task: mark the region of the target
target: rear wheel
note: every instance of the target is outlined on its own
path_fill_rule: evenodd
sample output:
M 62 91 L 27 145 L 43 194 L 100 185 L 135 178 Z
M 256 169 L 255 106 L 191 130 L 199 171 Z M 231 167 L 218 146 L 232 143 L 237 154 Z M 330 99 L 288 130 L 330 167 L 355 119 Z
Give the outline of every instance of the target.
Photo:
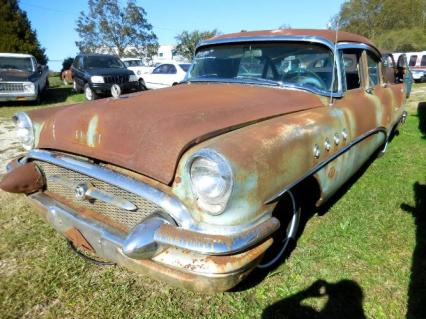
M 96 100 L 98 97 L 96 93 L 91 89 L 88 83 L 86 83 L 84 87 L 84 91 L 85 97 L 88 101 Z
M 271 267 L 281 260 L 285 256 L 290 252 L 295 243 L 300 219 L 301 209 L 293 193 L 290 190 L 285 193 L 275 209 L 275 215 L 280 221 L 280 229 L 275 232 L 273 236 L 274 241 L 271 247 L 266 252 L 261 262 L 257 267 L 261 269 L 266 269 Z

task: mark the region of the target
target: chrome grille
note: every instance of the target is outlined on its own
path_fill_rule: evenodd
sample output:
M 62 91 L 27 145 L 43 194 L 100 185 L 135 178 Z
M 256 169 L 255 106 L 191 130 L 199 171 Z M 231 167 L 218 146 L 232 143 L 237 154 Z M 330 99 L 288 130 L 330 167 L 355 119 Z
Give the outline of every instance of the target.
M 45 174 L 47 182 L 47 190 L 64 198 L 81 207 L 89 209 L 94 212 L 108 217 L 115 222 L 124 226 L 130 229 L 142 221 L 146 217 L 151 214 L 162 210 L 159 206 L 139 196 L 112 185 L 62 167 L 39 161 L 35 161 Z M 98 189 L 129 201 L 137 206 L 137 210 L 133 211 L 126 210 L 99 200 L 80 200 L 76 199 L 74 189 L 53 180 L 48 180 L 49 176 L 55 175 L 71 181 L 76 184 L 85 183 L 89 183 Z
M 23 87 L 23 83 L 0 83 L 0 92 L 22 92 L 24 91 Z
M 129 81 L 129 75 L 118 75 L 114 76 L 104 76 L 104 79 L 105 83 L 121 84 L 128 83 Z

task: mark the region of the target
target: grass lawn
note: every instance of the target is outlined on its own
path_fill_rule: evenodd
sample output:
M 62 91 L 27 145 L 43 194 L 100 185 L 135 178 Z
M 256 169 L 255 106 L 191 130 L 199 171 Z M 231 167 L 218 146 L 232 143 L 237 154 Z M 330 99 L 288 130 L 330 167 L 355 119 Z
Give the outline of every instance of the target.
M 118 267 L 100 267 L 89 264 L 73 255 L 62 238 L 37 216 L 21 197 L 0 192 L 0 318 L 49 318 L 53 317 L 66 318 L 223 318 L 316 318 L 319 312 L 325 318 L 426 318 L 426 89 L 426 85 L 416 85 L 408 106 L 410 115 L 405 126 L 389 146 L 387 154 L 371 164 L 365 172 L 345 193 L 334 199 L 333 204 L 324 215 L 312 217 L 308 222 L 291 256 L 273 271 L 267 274 L 255 273 L 234 291 L 208 296 L 174 288 Z M 0 117 L 9 116 L 14 112 L 31 107 L 9 106 L 0 110 Z M 71 95 L 53 103 L 68 103 L 81 100 L 81 95 Z

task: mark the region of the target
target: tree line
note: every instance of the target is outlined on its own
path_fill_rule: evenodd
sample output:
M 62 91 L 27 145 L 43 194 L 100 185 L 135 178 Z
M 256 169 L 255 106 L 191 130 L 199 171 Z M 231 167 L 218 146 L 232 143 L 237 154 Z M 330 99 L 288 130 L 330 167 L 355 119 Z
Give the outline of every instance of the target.
M 339 27 L 339 29 L 363 35 L 370 39 L 380 48 L 392 51 L 402 51 L 400 52 L 426 50 L 426 0 L 353 0 L 343 3 L 338 14 L 332 18 L 334 27 Z
M 88 0 L 88 11 L 79 13 L 75 29 L 81 39 L 75 43 L 81 52 L 86 53 L 103 51 L 117 54 L 123 57 L 144 57 L 149 59 L 156 54 L 159 46 L 157 37 L 152 26 L 148 21 L 146 11 L 133 0 L 128 0 L 123 6 L 119 0 Z M 417 51 L 426 49 L 426 0 L 351 0 L 343 3 L 338 13 L 332 19 L 332 24 L 335 28 L 364 35 L 375 42 L 378 47 L 392 51 Z M 47 58 L 44 48 L 39 43 L 36 32 L 32 27 L 25 11 L 20 9 L 17 0 L 0 0 L 0 52 L 24 52 L 33 54 L 41 63 L 47 63 Z M 175 53 L 189 60 L 193 57 L 197 43 L 202 40 L 216 35 L 220 33 L 216 29 L 209 31 L 183 31 L 175 37 L 177 43 Z

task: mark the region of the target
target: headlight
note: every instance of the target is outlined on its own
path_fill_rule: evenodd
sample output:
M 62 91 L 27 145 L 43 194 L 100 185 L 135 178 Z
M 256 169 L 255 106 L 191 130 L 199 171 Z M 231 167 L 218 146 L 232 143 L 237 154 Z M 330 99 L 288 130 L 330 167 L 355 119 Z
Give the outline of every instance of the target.
M 23 88 L 24 92 L 29 93 L 34 93 L 35 91 L 35 87 L 34 83 L 30 82 L 23 84 Z
M 136 75 L 132 74 L 131 76 L 130 74 L 129 81 L 129 82 L 133 82 L 138 81 L 138 77 Z
M 137 71 L 137 75 L 141 75 L 142 72 L 139 70 Z
M 33 148 L 34 146 L 34 130 L 32 122 L 28 115 L 24 112 L 18 112 L 13 118 L 14 124 L 15 122 L 16 128 L 17 136 L 20 141 L 21 142 L 24 149 L 29 150 Z
M 204 149 L 194 154 L 191 159 L 189 170 L 192 190 L 197 199 L 198 206 L 213 215 L 217 215 L 223 212 L 225 208 L 232 190 L 233 182 L 233 176 L 231 168 L 227 160 L 222 155 L 211 149 Z
M 91 80 L 92 83 L 104 83 L 104 77 L 102 76 L 91 76 L 90 80 Z

